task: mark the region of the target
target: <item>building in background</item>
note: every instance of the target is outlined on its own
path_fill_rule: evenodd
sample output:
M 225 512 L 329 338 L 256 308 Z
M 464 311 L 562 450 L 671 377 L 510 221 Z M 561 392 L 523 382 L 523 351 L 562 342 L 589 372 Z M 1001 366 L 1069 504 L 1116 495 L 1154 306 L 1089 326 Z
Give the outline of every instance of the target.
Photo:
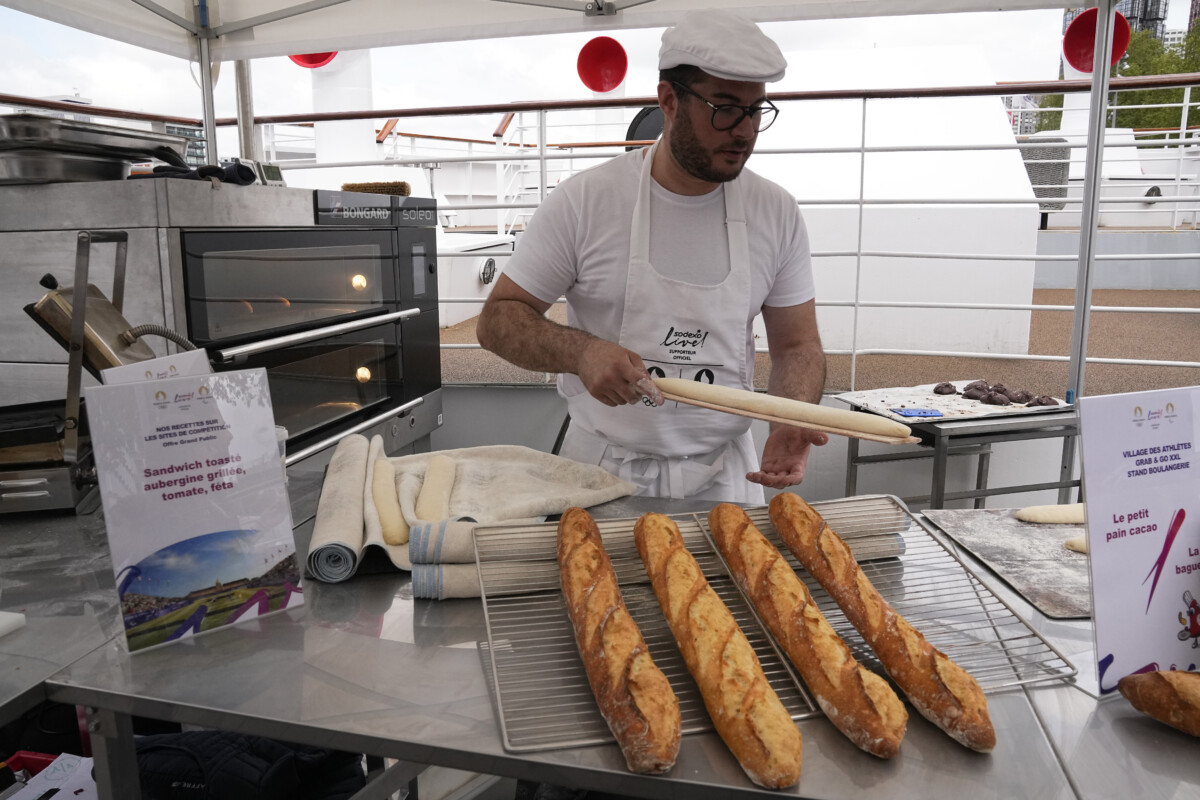
M 1014 134 L 1020 136 L 1029 135 L 1037 131 L 1039 102 L 1030 95 L 1003 96 L 1003 100 Z
M 1165 48 L 1178 50 L 1182 48 L 1184 40 L 1187 34 L 1187 30 L 1175 29 L 1169 29 L 1164 31 L 1162 42 Z
M 206 140 L 205 142 L 203 129 L 199 127 L 168 122 L 165 126 L 165 132 L 171 135 L 187 137 L 187 143 L 185 157 L 186 163 L 193 168 L 209 164 Z
M 1164 40 L 1166 16 L 1168 12 L 1169 0 L 1120 0 L 1115 8 L 1129 21 L 1131 31 L 1150 31 L 1155 38 Z M 1064 10 L 1063 29 L 1064 33 L 1071 22 L 1088 8 L 1076 7 Z M 1189 19 L 1194 20 L 1197 14 L 1197 0 L 1192 0 Z

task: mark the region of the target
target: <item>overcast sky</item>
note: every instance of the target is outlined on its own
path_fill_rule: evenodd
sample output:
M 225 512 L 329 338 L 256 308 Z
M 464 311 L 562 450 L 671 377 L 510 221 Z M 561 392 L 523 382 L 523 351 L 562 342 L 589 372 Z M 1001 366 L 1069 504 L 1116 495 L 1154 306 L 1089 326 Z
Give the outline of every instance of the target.
M 35 98 L 78 94 L 101 106 L 189 117 L 202 116 L 193 64 L 75 30 L 0 7 L 0 44 L 6 57 L 0 61 L 0 92 Z M 593 97 L 575 73 L 575 59 L 590 35 L 577 34 L 383 48 L 372 51 L 373 106 L 380 109 Z M 983 54 L 996 81 L 1046 80 L 1058 77 L 1062 10 L 1051 10 L 774 23 L 763 26 L 786 51 L 885 49 L 955 44 Z M 262 115 L 312 112 L 311 74 L 282 57 L 253 60 L 254 111 Z M 643 96 L 653 94 L 660 29 L 613 32 L 628 53 L 629 67 L 622 96 Z M 230 118 L 237 114 L 232 65 L 227 65 L 215 88 L 216 115 Z M 814 77 L 793 70 L 771 90 L 786 91 L 812 87 Z M 1189 0 L 1172 0 L 1168 28 L 1186 25 Z M 956 84 L 952 68 L 947 68 L 943 86 Z

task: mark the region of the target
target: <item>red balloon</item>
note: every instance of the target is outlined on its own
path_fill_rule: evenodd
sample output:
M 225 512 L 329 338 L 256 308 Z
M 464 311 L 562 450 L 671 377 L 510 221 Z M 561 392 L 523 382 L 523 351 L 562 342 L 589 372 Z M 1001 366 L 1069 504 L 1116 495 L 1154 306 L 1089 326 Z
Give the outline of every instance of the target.
M 312 69 L 322 67 L 330 63 L 337 54 L 337 51 L 329 52 L 294 55 L 289 55 L 288 58 L 294 63 L 302 67 Z
M 619 42 L 607 36 L 601 36 L 592 39 L 580 50 L 577 61 L 577 72 L 585 86 L 596 92 L 606 92 L 611 91 L 621 84 L 625 76 L 628 62 L 626 52 Z
M 1092 72 L 1094 64 L 1097 8 L 1093 6 L 1077 16 L 1069 25 L 1063 39 L 1063 53 L 1068 63 L 1076 70 L 1087 73 Z M 1111 65 L 1115 65 L 1127 50 L 1130 39 L 1130 27 L 1128 21 L 1120 12 L 1116 12 L 1113 30 L 1113 43 Z

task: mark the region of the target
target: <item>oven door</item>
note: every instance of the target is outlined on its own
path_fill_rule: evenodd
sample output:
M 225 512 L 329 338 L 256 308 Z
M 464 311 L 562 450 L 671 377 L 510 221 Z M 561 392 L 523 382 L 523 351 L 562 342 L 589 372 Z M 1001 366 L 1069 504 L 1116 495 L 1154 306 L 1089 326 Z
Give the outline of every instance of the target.
M 266 368 L 276 424 L 288 429 L 288 454 L 335 435 L 368 426 L 403 410 L 404 362 L 401 356 L 402 321 L 420 315 L 419 309 L 412 309 L 216 350 L 210 347 L 210 354 L 219 369 Z
M 239 344 L 400 309 L 394 231 L 383 229 L 230 229 L 181 231 L 188 339 L 202 346 Z

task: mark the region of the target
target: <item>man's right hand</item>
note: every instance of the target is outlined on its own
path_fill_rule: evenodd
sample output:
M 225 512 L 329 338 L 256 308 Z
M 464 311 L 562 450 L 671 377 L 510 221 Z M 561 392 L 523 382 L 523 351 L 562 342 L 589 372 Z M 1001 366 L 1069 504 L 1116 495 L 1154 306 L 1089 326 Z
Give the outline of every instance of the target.
M 662 405 L 665 400 L 649 376 L 643 361 L 636 353 L 607 340 L 593 338 L 579 355 L 576 373 L 591 395 L 605 405 L 614 407 L 627 404 L 638 404 L 645 395 L 657 406 Z
M 579 377 L 591 395 L 609 407 L 641 402 L 642 397 L 648 397 L 657 407 L 666 401 L 651 379 L 641 358 L 635 353 L 610 341 L 600 339 L 581 330 L 561 325 L 546 318 L 550 304 L 529 293 L 502 273 L 477 320 L 476 332 L 480 343 L 484 348 L 525 369 L 554 373 L 571 372 Z

